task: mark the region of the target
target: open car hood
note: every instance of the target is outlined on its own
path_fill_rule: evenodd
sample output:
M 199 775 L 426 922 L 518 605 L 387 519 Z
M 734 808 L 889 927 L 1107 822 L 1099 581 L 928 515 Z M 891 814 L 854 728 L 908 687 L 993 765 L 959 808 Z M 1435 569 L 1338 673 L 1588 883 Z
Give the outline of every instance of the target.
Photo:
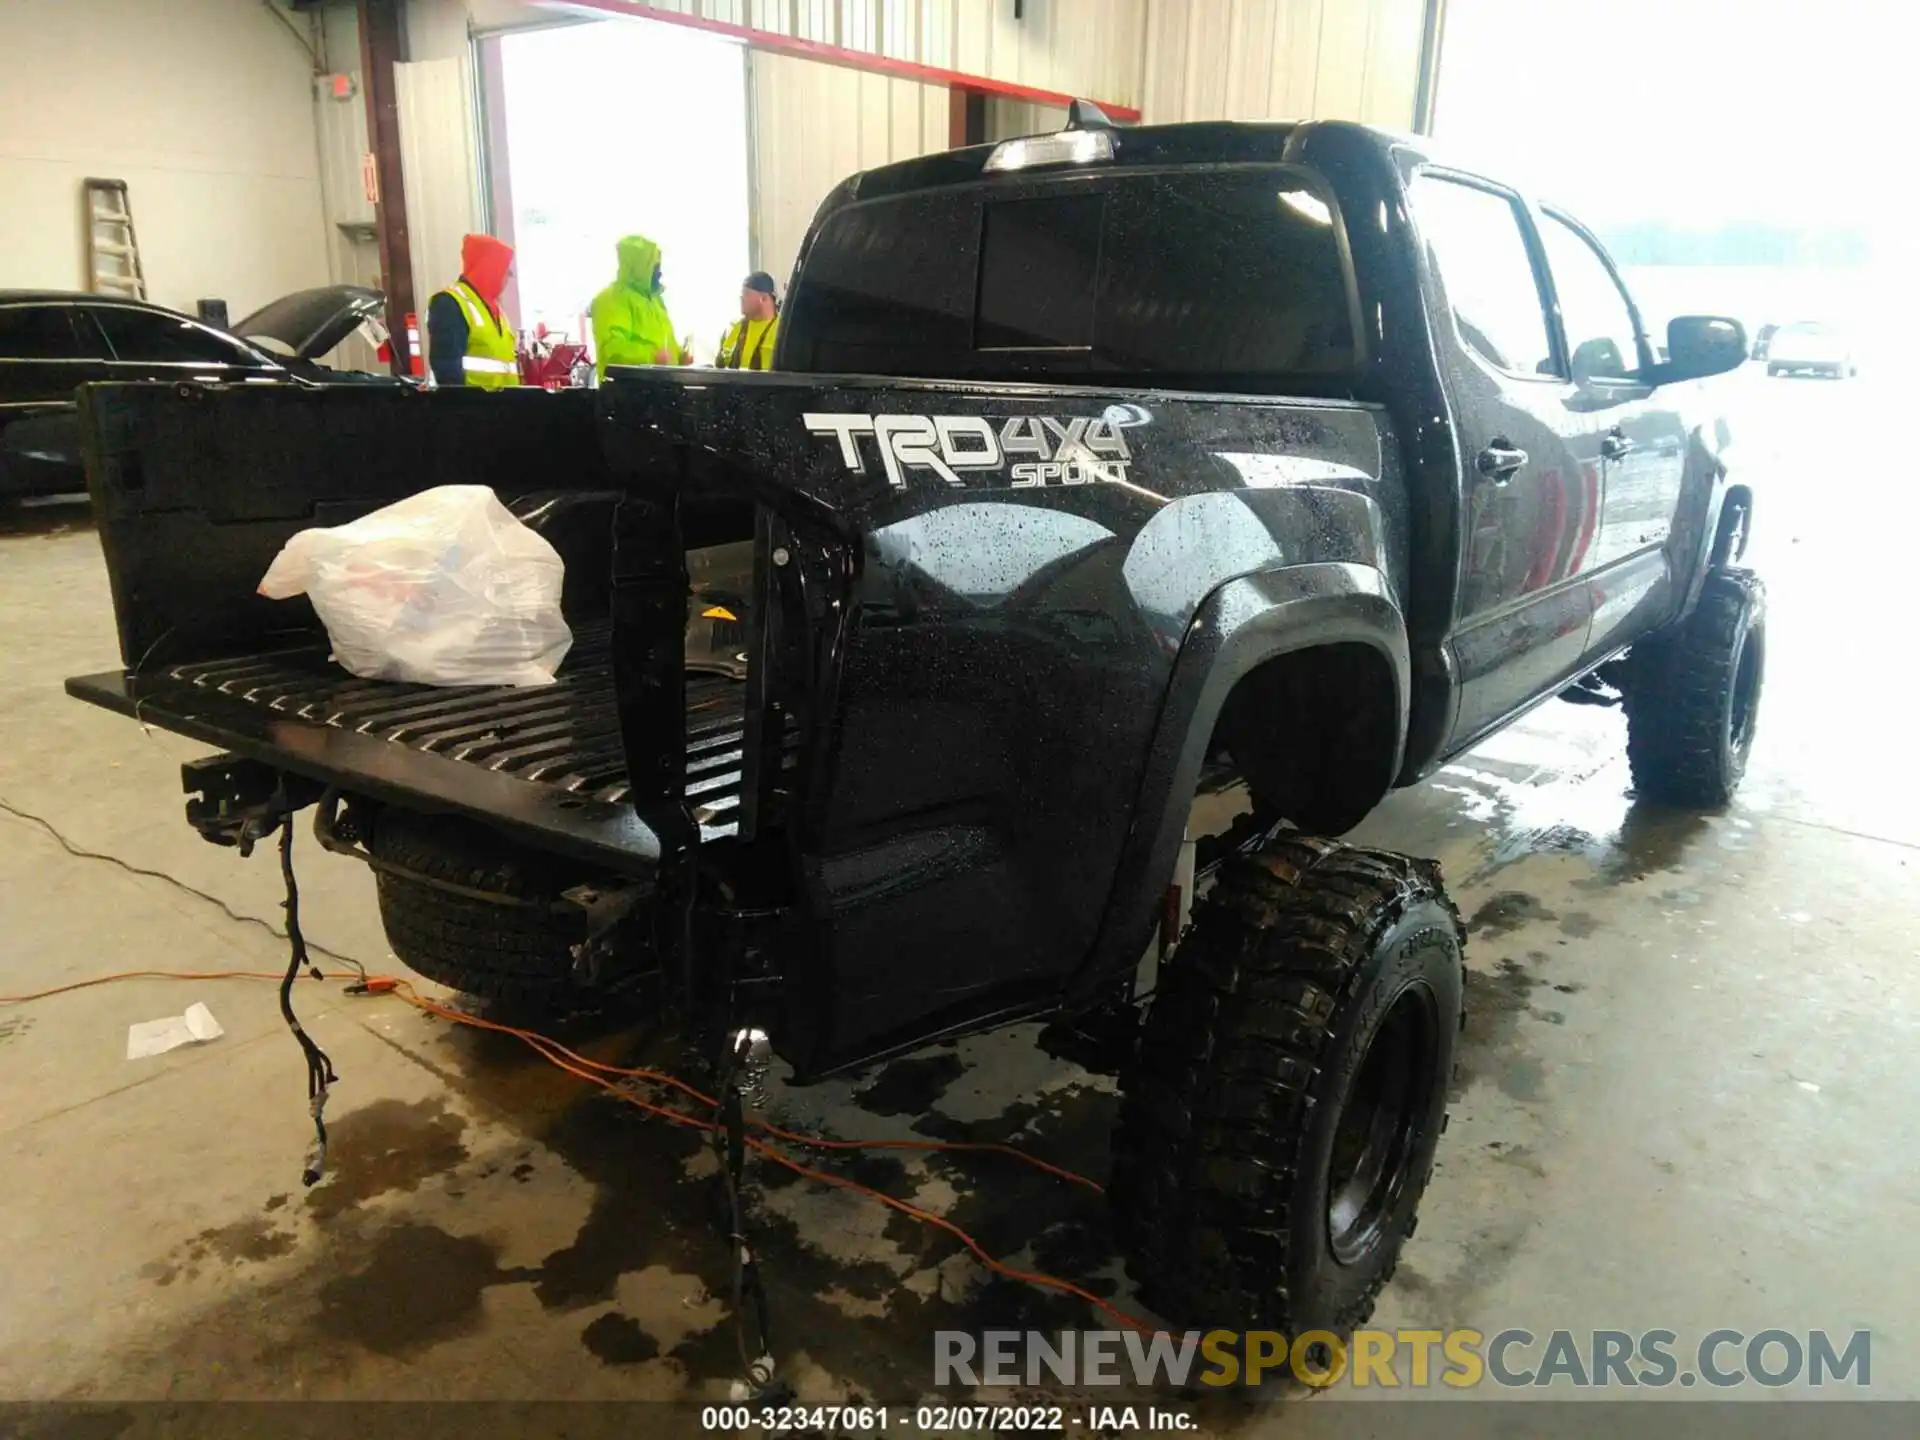
M 381 315 L 385 302 L 382 292 L 364 286 L 334 285 L 298 291 L 269 303 L 232 327 L 233 333 L 248 341 L 273 340 L 304 360 L 315 360 L 343 341 L 366 319 Z

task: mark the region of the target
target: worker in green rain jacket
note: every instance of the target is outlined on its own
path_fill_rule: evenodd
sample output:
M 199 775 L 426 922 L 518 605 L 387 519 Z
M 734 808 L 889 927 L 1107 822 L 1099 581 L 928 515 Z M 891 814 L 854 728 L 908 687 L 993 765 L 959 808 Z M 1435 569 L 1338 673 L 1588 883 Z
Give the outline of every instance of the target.
M 590 308 L 596 359 L 596 376 L 603 380 L 608 365 L 691 364 L 692 356 L 676 338 L 665 302 L 661 280 L 661 252 L 656 242 L 634 234 L 617 241 L 618 278 L 595 297 Z

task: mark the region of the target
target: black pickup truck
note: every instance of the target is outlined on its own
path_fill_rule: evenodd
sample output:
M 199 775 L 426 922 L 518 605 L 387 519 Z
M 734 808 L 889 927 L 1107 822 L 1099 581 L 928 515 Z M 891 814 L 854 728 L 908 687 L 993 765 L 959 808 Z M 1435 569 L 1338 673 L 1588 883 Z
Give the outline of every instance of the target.
M 1435 864 L 1338 842 L 1372 807 L 1544 699 L 1623 699 L 1635 788 L 1647 798 L 1718 806 L 1741 778 L 1761 684 L 1763 590 L 1735 561 L 1752 508 L 1705 378 L 1738 366 L 1748 345 L 1736 321 L 1678 318 L 1656 352 L 1603 249 L 1570 217 L 1406 139 L 1339 122 L 1114 129 L 1080 110 L 1063 133 L 929 156 L 852 177 L 823 202 L 794 272 L 775 373 L 618 369 L 597 393 L 105 385 L 84 392 L 90 482 L 113 587 L 125 668 L 69 682 L 72 694 L 220 748 L 188 768 L 189 818 L 212 840 L 258 839 L 310 804 L 322 842 L 371 864 L 395 954 L 425 976 L 521 1003 L 597 986 L 642 986 L 719 1037 L 761 1030 L 803 1081 L 946 1035 L 1040 1018 L 1050 1043 L 1123 1076 L 1111 1193 L 1117 1232 L 1147 1302 L 1179 1325 L 1301 1329 L 1363 1320 L 1408 1234 L 1435 1155 L 1462 1006 L 1461 927 Z M 552 688 L 451 691 L 359 680 L 336 669 L 306 602 L 266 602 L 253 587 L 288 537 L 446 482 L 487 483 L 563 552 L 576 646 Z M 1199 900 L 1183 932 L 1171 888 L 1196 796 L 1244 784 L 1251 809 L 1198 847 Z M 1160 934 L 1179 941 L 1145 994 L 1143 954 Z

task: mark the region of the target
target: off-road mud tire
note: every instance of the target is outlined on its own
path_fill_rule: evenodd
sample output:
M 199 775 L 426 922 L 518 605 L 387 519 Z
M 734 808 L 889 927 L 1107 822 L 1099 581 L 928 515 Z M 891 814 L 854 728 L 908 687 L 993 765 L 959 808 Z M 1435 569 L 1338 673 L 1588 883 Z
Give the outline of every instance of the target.
M 1625 670 L 1625 705 L 1628 728 L 1628 756 L 1636 794 L 1656 802 L 1691 809 L 1717 809 L 1730 802 L 1744 774 L 1751 749 L 1764 682 L 1765 658 L 1765 588 L 1758 576 L 1744 569 L 1720 568 L 1709 574 L 1693 613 L 1669 635 L 1655 636 L 1635 646 Z
M 1178 1327 L 1344 1331 L 1365 1322 L 1413 1230 L 1441 1131 L 1463 1009 L 1462 925 L 1433 862 L 1288 834 L 1224 867 L 1161 979 L 1133 1066 L 1125 1075 L 1110 1195 L 1121 1250 L 1146 1303 Z M 1336 1256 L 1329 1205 L 1335 1138 L 1376 1039 L 1407 1058 L 1406 1122 L 1373 1206 L 1377 1217 L 1358 1248 Z M 1392 1047 L 1409 1022 L 1417 1026 L 1416 1044 Z
M 544 1010 L 582 999 L 588 990 L 575 978 L 572 948 L 585 937 L 585 920 L 580 910 L 553 906 L 569 877 L 547 857 L 521 849 L 484 827 L 460 819 L 386 809 L 373 824 L 368 850 L 383 867 L 374 869 L 382 920 L 395 956 L 422 976 L 454 989 L 528 1011 Z M 513 898 L 518 905 L 475 898 L 428 883 L 437 880 Z

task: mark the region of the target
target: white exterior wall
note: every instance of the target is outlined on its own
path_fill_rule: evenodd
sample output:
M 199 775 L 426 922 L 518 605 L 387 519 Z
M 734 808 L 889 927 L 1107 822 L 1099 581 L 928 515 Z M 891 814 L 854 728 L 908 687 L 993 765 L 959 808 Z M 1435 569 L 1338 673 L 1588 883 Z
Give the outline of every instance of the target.
M 1424 0 L 1148 0 L 1142 107 L 1146 123 L 1212 119 L 1350 119 L 1402 130 L 1413 129 L 1425 10 Z
M 87 288 L 81 181 L 89 175 L 127 180 L 150 299 L 188 310 L 199 297 L 223 297 L 235 319 L 283 293 L 328 282 L 329 263 L 316 142 L 310 58 L 294 38 L 253 0 L 9 0 L 0 7 L 0 247 L 0 287 Z

